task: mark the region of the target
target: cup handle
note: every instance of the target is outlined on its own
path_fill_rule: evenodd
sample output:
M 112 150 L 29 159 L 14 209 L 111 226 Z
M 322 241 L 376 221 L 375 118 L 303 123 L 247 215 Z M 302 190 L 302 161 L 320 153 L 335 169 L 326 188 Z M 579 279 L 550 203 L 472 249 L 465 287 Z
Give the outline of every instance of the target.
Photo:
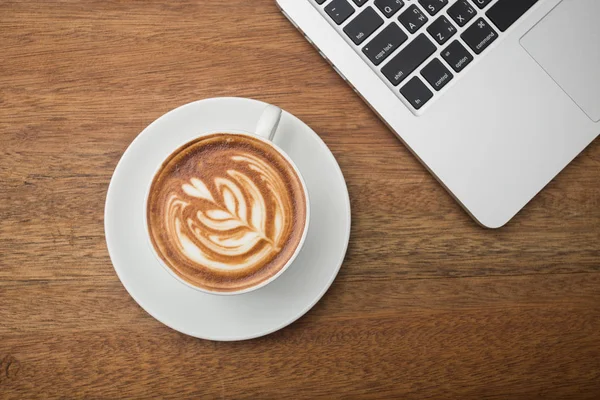
M 256 134 L 272 142 L 280 122 L 282 111 L 280 108 L 273 105 L 268 105 L 263 112 L 257 124 L 255 131 Z

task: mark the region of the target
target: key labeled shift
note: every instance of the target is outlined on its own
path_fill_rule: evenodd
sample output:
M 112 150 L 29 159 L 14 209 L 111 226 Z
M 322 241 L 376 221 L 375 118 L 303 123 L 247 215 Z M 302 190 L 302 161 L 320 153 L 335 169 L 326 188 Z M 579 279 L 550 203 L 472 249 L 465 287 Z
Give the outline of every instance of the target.
M 410 43 L 405 47 L 384 66 L 381 71 L 392 84 L 396 86 L 403 81 L 417 68 L 433 54 L 436 50 L 435 45 L 427 38 L 425 34 L 420 34 Z

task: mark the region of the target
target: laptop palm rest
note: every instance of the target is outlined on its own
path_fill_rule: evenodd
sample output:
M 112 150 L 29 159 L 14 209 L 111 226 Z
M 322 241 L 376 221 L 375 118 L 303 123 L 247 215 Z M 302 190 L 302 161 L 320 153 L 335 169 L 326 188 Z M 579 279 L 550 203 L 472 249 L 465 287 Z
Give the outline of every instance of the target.
M 598 20 L 600 13 L 600 0 L 563 0 L 521 39 L 521 44 L 525 49 L 550 76 L 585 113 L 594 122 L 600 122 L 600 24 Z

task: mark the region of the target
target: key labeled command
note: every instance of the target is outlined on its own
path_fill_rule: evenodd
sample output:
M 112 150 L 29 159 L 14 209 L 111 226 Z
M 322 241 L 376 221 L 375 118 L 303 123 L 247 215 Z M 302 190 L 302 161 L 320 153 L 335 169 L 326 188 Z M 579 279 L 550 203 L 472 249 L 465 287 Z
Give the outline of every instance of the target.
M 462 33 L 461 37 L 476 54 L 480 54 L 482 52 L 493 42 L 498 38 L 498 34 L 495 31 L 483 18 L 480 18 Z

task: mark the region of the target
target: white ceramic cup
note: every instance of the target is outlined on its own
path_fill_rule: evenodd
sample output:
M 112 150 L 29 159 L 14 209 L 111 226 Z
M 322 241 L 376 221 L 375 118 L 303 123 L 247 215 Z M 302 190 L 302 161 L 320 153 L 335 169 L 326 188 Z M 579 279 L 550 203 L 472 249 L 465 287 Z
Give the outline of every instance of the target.
M 147 242 L 159 262 L 168 273 L 183 284 L 189 287 L 205 293 L 219 295 L 237 295 L 251 292 L 267 285 L 272 282 L 285 272 L 292 264 L 300 252 L 305 242 L 309 226 L 310 216 L 310 200 L 308 192 L 303 176 L 294 162 L 286 153 L 273 142 L 282 114 L 282 110 L 276 106 L 268 105 L 263 112 L 258 122 L 254 132 L 248 132 L 236 130 L 225 129 L 213 132 L 207 132 L 196 137 L 177 147 L 169 156 L 181 148 L 203 136 L 217 133 L 250 136 L 258 139 L 267 144 L 285 158 L 295 171 L 300 181 L 305 198 L 306 210 L 306 218 L 304 222 L 304 229 L 300 240 L 294 252 L 283 267 L 273 276 L 253 286 L 236 291 L 226 292 L 220 292 L 208 290 L 194 285 L 180 277 L 168 266 L 158 254 L 151 241 L 147 217 L 147 208 L 151 185 L 157 173 L 161 171 L 162 164 L 157 168 L 155 173 L 149 183 L 144 202 L 144 221 Z M 285 134 L 282 131 L 278 134 Z

